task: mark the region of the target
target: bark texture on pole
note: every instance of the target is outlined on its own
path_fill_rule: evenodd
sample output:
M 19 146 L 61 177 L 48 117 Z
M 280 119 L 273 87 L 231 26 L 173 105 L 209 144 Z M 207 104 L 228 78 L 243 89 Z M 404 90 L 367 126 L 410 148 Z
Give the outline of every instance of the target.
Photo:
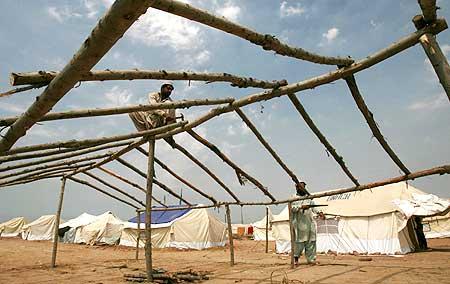
M 183 178 L 177 174 L 165 164 L 161 161 L 155 157 L 154 156 L 154 161 L 162 168 L 168 172 L 177 179 L 190 188 L 204 197 L 208 199 L 214 203 L 214 204 L 217 203 L 217 200 L 213 198 L 214 197 L 208 195 L 199 189 Z M 147 156 L 148 156 L 148 152 L 143 149 L 142 147 L 138 147 L 137 150 L 143 154 Z
M 320 141 L 325 147 L 339 165 L 344 172 L 352 181 L 355 185 L 359 185 L 359 183 L 355 177 L 352 174 L 345 164 L 343 157 L 338 154 L 334 148 L 320 131 L 306 111 L 303 106 L 298 99 L 295 94 L 289 94 L 288 96 L 294 106 L 302 117 L 309 127 Z
M 139 208 L 135 205 L 116 196 L 94 185 L 84 180 L 71 176 L 67 178 L 69 179 L 80 184 L 86 185 L 87 186 L 110 197 L 119 201 L 132 207 L 136 209 L 138 209 Z
M 235 262 L 234 257 L 234 249 L 233 238 L 231 222 L 231 215 L 229 205 L 225 205 L 226 209 L 227 223 L 227 227 L 229 239 L 230 255 L 230 265 L 233 266 L 234 266 Z
M 258 188 L 266 195 L 273 200 L 276 200 L 270 193 L 265 186 L 260 183 L 257 179 L 249 175 L 249 174 L 239 167 L 233 162 L 222 152 L 220 150 L 217 146 L 213 144 L 196 133 L 193 129 L 186 131 L 195 139 L 207 147 L 227 164 L 234 169 L 239 178 L 239 182 L 241 183 L 241 175 L 252 183 Z
M 64 68 L 59 75 L 54 78 L 40 96 L 16 122 L 11 127 L 0 141 L 0 153 L 9 150 L 19 138 L 25 135 L 27 130 L 30 128 L 62 98 L 80 79 L 82 75 L 88 72 L 112 47 L 123 35 L 127 30 L 138 18 L 141 14 L 145 13 L 147 9 L 154 1 L 117 0 L 100 20 L 89 36 L 68 64 Z
M 445 55 L 442 51 L 434 35 L 429 34 L 425 34 L 420 38 L 420 42 L 428 57 L 438 77 L 439 81 L 443 87 L 446 93 L 449 100 L 450 100 L 450 66 Z
M 393 56 L 418 43 L 421 36 L 426 33 L 431 33 L 436 34 L 448 28 L 444 19 L 439 19 L 430 25 L 403 38 L 388 47 L 368 56 L 365 58 L 347 67 L 318 76 L 299 82 L 291 84 L 272 90 L 247 96 L 235 101 L 227 106 L 217 107 L 211 110 L 206 114 L 192 121 L 181 129 L 176 129 L 160 135 L 155 136 L 156 139 L 162 139 L 193 128 L 207 121 L 224 113 L 231 112 L 238 108 L 257 102 L 263 101 L 309 89 L 310 89 L 342 79 L 360 71 L 368 68 L 388 58 Z
M 63 178 L 61 180 L 61 188 L 59 198 L 58 206 L 56 214 L 56 221 L 54 231 L 53 243 L 52 254 L 51 266 L 52 268 L 56 267 L 56 259 L 57 249 L 59 238 L 59 226 L 61 218 L 61 214 L 63 202 L 65 188 L 66 180 L 67 179 Z
M 295 245 L 295 232 L 292 221 L 293 220 L 292 211 L 292 202 L 289 202 L 288 205 L 289 224 L 290 232 L 290 240 L 291 246 L 290 259 L 291 269 L 294 269 L 295 267 L 294 255 Z
M 277 88 L 288 84 L 286 80 L 266 81 L 256 79 L 249 77 L 243 77 L 225 73 L 206 73 L 171 71 L 161 70 L 157 71 L 153 70 L 97 70 L 95 71 L 91 71 L 81 77 L 80 81 L 95 81 L 118 80 L 135 80 L 139 79 L 166 80 L 184 80 L 195 81 L 218 82 L 230 82 L 232 86 L 240 87 L 241 88 L 252 87 L 268 89 Z M 60 73 L 58 72 L 52 72 L 41 71 L 37 72 L 17 73 L 11 73 L 10 79 L 11 85 L 42 84 L 47 84 Z
M 266 207 L 266 226 L 265 230 L 266 228 L 265 235 L 265 253 L 268 253 L 269 252 L 268 245 L 269 242 L 268 241 L 269 224 L 269 209 L 270 208 Z
M 159 103 L 144 105 L 133 105 L 121 107 L 98 109 L 99 108 L 59 112 L 49 113 L 41 117 L 39 121 L 50 121 L 68 119 L 114 115 L 124 114 L 139 111 L 144 111 L 164 109 L 174 109 L 187 108 L 195 106 L 206 106 L 230 103 L 234 101 L 234 98 L 224 98 L 222 99 L 208 99 L 186 100 Z M 14 123 L 21 116 L 19 116 L 0 118 L 0 126 L 8 126 Z
M 424 19 L 426 23 L 431 23 L 435 21 L 437 17 L 436 11 L 437 9 L 436 4 L 436 0 L 418 0 L 419 4 L 423 14 Z
M 138 232 L 137 236 L 136 247 L 136 252 L 135 259 L 137 260 L 139 259 L 139 255 L 140 237 L 141 233 L 140 228 L 141 221 L 140 220 L 140 213 L 137 209 L 136 211 L 137 217 L 137 232 Z
M 148 167 L 147 172 L 146 200 L 145 223 L 145 234 L 146 238 L 145 249 L 146 267 L 147 279 L 149 282 L 153 281 L 152 254 L 152 243 L 151 236 L 152 232 L 151 227 L 152 195 L 153 186 L 154 168 L 155 141 L 152 136 L 148 141 L 149 147 L 148 159 L 147 163 Z
M 378 141 L 382 147 L 399 168 L 406 174 L 410 174 L 409 170 L 401 161 L 392 149 L 384 138 L 373 117 L 373 113 L 369 110 L 362 96 L 359 91 L 355 78 L 352 74 L 351 76 L 344 78 L 350 90 L 352 96 L 359 109 L 363 115 L 373 134 Z
M 219 17 L 200 9 L 191 6 L 185 3 L 173 0 L 156 0 L 151 7 L 173 14 L 201 23 L 206 25 L 226 32 L 247 40 L 254 44 L 261 46 L 265 50 L 270 50 L 274 51 L 278 54 L 312 62 L 315 63 L 333 65 L 349 65 L 355 61 L 351 58 L 333 57 L 329 57 L 316 54 L 297 47 L 292 47 L 284 43 L 283 43 L 274 36 L 266 34 L 260 34 L 246 27 L 239 25 L 228 20 L 223 17 Z
M 250 129 L 261 143 L 277 162 L 283 169 L 291 178 L 295 184 L 299 183 L 299 180 L 292 170 L 290 170 L 275 151 L 270 145 L 264 138 L 260 132 L 258 131 L 256 127 L 250 120 L 243 112 L 241 109 L 236 109 L 235 111 L 244 122 Z

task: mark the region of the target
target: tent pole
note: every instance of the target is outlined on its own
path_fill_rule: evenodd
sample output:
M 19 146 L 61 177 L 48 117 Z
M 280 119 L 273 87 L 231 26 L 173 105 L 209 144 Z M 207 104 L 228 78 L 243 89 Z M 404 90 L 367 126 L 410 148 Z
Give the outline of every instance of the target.
M 234 250 L 233 239 L 231 221 L 231 217 L 229 205 L 227 205 L 229 204 L 225 205 L 226 209 L 226 213 L 228 230 L 229 237 L 230 255 L 230 265 L 233 266 L 234 266 L 235 262 L 234 261 Z
M 139 253 L 140 237 L 141 232 L 140 229 L 140 213 L 137 209 L 136 211 L 137 217 L 137 229 L 138 233 L 137 236 L 136 253 L 135 259 L 138 260 L 139 258 Z
M 295 233 L 294 228 L 292 224 L 292 218 L 293 220 L 292 213 L 292 202 L 288 202 L 289 219 L 290 234 L 291 240 L 291 251 L 290 255 L 291 261 L 291 269 L 295 268 L 294 259 L 295 240 Z
M 59 199 L 58 207 L 56 215 L 56 222 L 54 231 L 53 246 L 52 254 L 51 267 L 54 268 L 56 267 L 56 259 L 57 247 L 59 238 L 58 233 L 60 221 L 60 217 L 62 209 L 62 205 L 63 201 L 65 186 L 66 182 L 66 178 L 62 178 L 61 181 L 61 189 Z
M 145 226 L 145 235 L 146 239 L 145 246 L 146 270 L 147 276 L 147 281 L 152 282 L 153 281 L 152 268 L 152 253 L 151 230 L 151 220 L 152 198 L 152 193 L 154 170 L 154 159 L 155 145 L 155 141 L 154 137 L 149 137 L 148 142 L 149 146 L 148 157 L 147 182 L 146 203 Z
M 270 208 L 266 207 L 266 220 L 265 237 L 265 252 L 268 253 L 268 236 L 269 222 L 269 218 L 268 220 L 269 214 L 269 209 Z

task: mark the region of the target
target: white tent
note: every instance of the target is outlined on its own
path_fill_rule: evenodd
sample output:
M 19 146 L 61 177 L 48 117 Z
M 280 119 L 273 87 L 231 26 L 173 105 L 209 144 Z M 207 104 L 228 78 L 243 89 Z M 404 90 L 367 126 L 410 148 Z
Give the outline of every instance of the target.
M 54 229 L 56 224 L 56 215 L 44 215 L 30 223 L 23 226 L 22 238 L 26 240 L 53 240 L 54 233 Z
M 417 236 L 411 216 L 428 216 L 442 213 L 449 209 L 450 205 L 448 201 L 423 192 L 402 182 L 360 192 L 348 193 L 316 199 L 314 203 L 328 206 L 316 208 L 327 215 L 327 220 L 317 220 L 317 252 L 324 252 L 332 251 L 340 253 L 349 253 L 356 252 L 361 253 L 404 254 L 415 250 L 418 246 Z M 274 215 L 272 221 L 273 235 L 276 240 L 277 253 L 285 253 L 290 251 L 290 237 L 287 206 L 280 214 Z
M 76 234 L 77 230 L 78 229 L 83 226 L 85 226 L 89 224 L 98 218 L 98 216 L 93 215 L 86 213 L 82 213 L 81 215 L 75 218 L 71 219 L 66 222 L 59 225 L 59 235 L 62 241 L 68 243 L 74 243 L 75 241 Z
M 266 222 L 267 216 L 265 216 L 260 220 L 251 224 L 253 227 L 253 236 L 254 240 L 259 241 L 265 241 L 266 239 Z M 268 219 L 269 219 L 268 241 L 274 241 L 275 239 L 273 236 L 272 227 L 273 215 L 269 207 Z
M 3 237 L 15 237 L 19 236 L 23 229 L 23 226 L 28 223 L 27 222 L 24 217 L 17 217 L 3 223 L 0 223 L 0 236 Z
M 124 225 L 124 221 L 118 218 L 111 212 L 106 212 L 98 216 L 90 217 L 86 215 L 74 221 L 73 224 L 75 225 L 84 223 L 85 225 L 78 226 L 75 230 L 75 235 L 73 239 L 73 243 L 81 243 L 92 244 L 90 245 L 101 243 L 110 244 L 114 244 L 118 243 L 121 236 Z
M 428 238 L 445 238 L 450 237 L 450 212 L 443 216 L 439 216 L 424 218 L 423 221 L 425 237 Z
M 183 210 L 161 211 L 152 211 L 152 245 L 156 248 L 174 247 L 181 249 L 204 249 L 219 246 L 225 246 L 227 238 L 226 226 L 206 209 L 185 209 Z M 138 233 L 137 229 L 136 218 L 133 218 L 125 226 L 120 241 L 120 245 L 132 246 L 136 246 L 137 235 Z M 141 214 L 141 239 L 140 246 L 143 247 L 145 242 L 143 231 L 144 226 L 144 214 Z

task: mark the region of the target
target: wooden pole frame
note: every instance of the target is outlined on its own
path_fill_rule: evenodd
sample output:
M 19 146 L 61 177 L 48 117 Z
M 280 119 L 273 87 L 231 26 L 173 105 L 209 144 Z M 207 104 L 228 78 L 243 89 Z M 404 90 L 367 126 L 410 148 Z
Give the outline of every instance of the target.
M 295 228 L 294 230 L 292 219 L 293 221 L 292 210 L 292 201 L 288 203 L 289 220 L 290 236 L 291 251 L 290 254 L 290 261 L 291 269 L 294 269 L 295 267 L 294 255 L 295 245 Z
M 151 238 L 152 230 L 151 226 L 152 222 L 151 216 L 152 208 L 152 195 L 154 172 L 154 165 L 155 141 L 151 136 L 148 140 L 149 146 L 147 177 L 146 207 L 145 220 L 145 236 L 146 234 L 145 252 L 146 266 L 147 280 L 152 283 L 153 279 L 153 275 L 152 250 L 152 242 Z
M 63 202 L 66 180 L 67 179 L 63 178 L 61 180 L 61 188 L 60 192 L 58 205 L 56 214 L 56 218 L 54 231 L 53 244 L 52 251 L 51 268 L 55 268 L 56 266 L 56 260 L 57 250 L 59 238 L 59 227 L 61 218 L 61 214 Z
M 135 259 L 138 260 L 139 258 L 140 240 L 141 231 L 140 224 L 141 224 L 140 217 L 140 213 L 137 209 L 136 211 L 137 217 L 137 235 L 136 246 L 136 250 Z
M 268 253 L 269 251 L 269 247 L 268 249 L 269 245 L 268 239 L 269 225 L 269 208 L 270 207 L 266 206 L 266 219 L 265 236 L 265 253 Z

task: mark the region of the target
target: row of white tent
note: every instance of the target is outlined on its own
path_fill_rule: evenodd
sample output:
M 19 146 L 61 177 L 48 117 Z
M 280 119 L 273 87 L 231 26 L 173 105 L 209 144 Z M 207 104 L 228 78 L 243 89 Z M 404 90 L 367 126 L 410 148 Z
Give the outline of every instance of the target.
M 156 211 L 152 219 L 157 221 L 152 223 L 152 245 L 156 248 L 173 247 L 183 249 L 204 249 L 219 246 L 225 246 L 227 239 L 226 226 L 206 209 L 193 209 L 189 210 L 177 210 L 160 212 Z M 137 223 L 123 221 L 110 212 L 106 212 L 97 216 L 85 213 L 66 222 L 62 221 L 59 227 L 59 234 L 61 241 L 69 243 L 102 244 L 116 244 L 136 247 L 138 234 Z M 56 219 L 55 215 L 45 215 L 28 224 L 23 217 L 15 218 L 7 222 L 0 224 L 0 237 L 6 237 L 20 236 L 26 240 L 53 240 Z M 145 246 L 145 237 L 143 233 L 144 223 L 141 223 L 140 247 Z
M 425 237 L 429 238 L 442 237 L 450 237 L 450 201 L 431 194 L 426 193 L 403 182 L 359 192 L 348 193 L 315 199 L 316 205 L 327 205 L 316 209 L 327 215 L 325 220 L 316 219 L 317 233 L 317 251 L 325 253 L 330 251 L 340 253 L 403 254 L 414 251 L 418 248 L 418 237 L 413 216 L 428 217 L 423 220 Z M 278 214 L 269 213 L 269 240 L 275 240 L 277 253 L 289 253 L 291 248 L 288 210 L 287 206 Z M 266 240 L 266 216 L 260 221 L 253 223 L 254 240 Z

